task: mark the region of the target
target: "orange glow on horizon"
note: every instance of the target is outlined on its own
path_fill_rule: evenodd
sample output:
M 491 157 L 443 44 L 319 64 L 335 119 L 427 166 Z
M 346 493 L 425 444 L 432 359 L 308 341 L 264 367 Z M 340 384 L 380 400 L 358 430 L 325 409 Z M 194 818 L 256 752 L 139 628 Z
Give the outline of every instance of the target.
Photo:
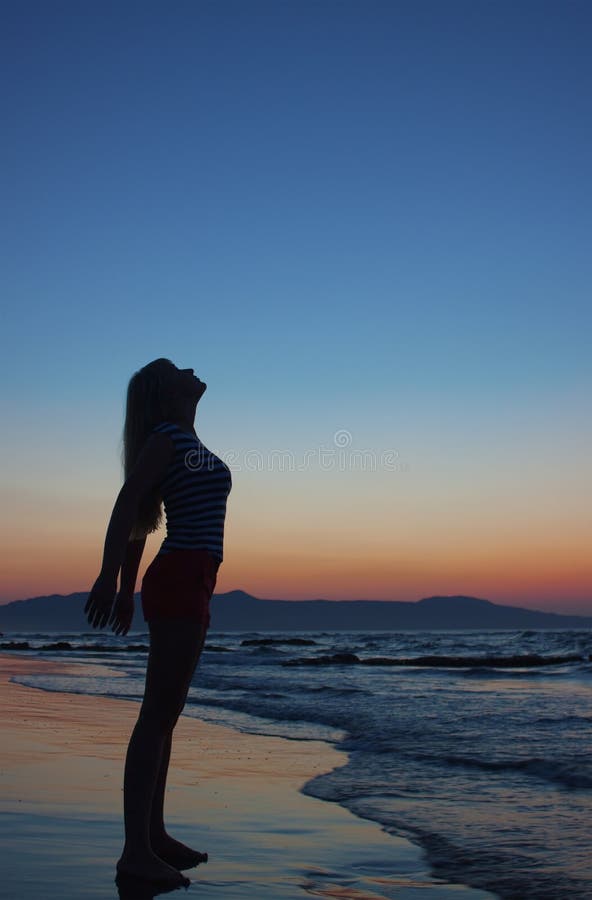
M 495 497 L 489 487 L 472 484 L 461 490 L 459 484 L 395 481 L 385 486 L 371 480 L 363 486 L 350 479 L 319 484 L 317 493 L 299 490 L 295 484 L 279 482 L 263 493 L 246 477 L 237 481 L 231 495 L 225 532 L 225 558 L 218 577 L 217 593 L 240 589 L 260 598 L 289 599 L 362 599 L 414 601 L 435 594 L 465 594 L 505 604 L 569 613 L 592 614 L 592 565 L 589 552 L 588 507 L 581 492 L 569 495 L 569 516 L 559 502 L 559 492 L 548 492 L 537 508 L 532 487 L 511 491 L 509 484 Z M 111 485 L 108 490 L 97 483 L 90 494 L 81 490 L 70 495 L 15 491 L 15 513 L 0 533 L 4 561 L 0 583 L 0 603 L 55 593 L 88 592 L 100 569 L 106 528 L 117 489 Z M 164 528 L 149 538 L 136 585 L 157 551 L 165 533 Z
M 272 542 L 263 553 L 260 542 L 234 549 L 227 542 L 224 562 L 219 572 L 216 594 L 239 588 L 257 597 L 292 600 L 317 599 L 337 600 L 361 599 L 414 601 L 435 594 L 465 594 L 509 605 L 521 605 L 543 610 L 592 614 L 590 583 L 590 566 L 584 546 L 578 547 L 576 542 L 550 553 L 539 546 L 480 546 L 450 541 L 428 551 L 415 547 L 371 548 L 356 542 L 338 546 L 311 542 L 310 537 L 303 548 L 294 545 L 291 550 Z M 65 554 L 63 535 L 53 532 L 25 546 L 21 541 L 5 547 L 7 561 L 4 566 L 1 589 L 2 602 L 55 593 L 65 594 L 89 590 L 100 569 L 102 546 L 92 534 L 80 534 L 75 547 L 72 538 Z M 139 591 L 143 573 L 157 551 L 162 535 L 149 538 L 137 581 Z

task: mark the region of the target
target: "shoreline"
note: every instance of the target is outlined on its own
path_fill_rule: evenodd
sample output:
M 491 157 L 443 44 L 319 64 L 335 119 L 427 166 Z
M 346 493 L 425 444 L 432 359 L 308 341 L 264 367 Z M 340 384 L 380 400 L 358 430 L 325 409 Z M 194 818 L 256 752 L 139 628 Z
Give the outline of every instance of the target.
M 301 790 L 306 781 L 346 763 L 347 754 L 322 741 L 305 741 L 247 733 L 182 715 L 175 730 L 165 814 L 174 835 L 209 853 L 209 862 L 186 872 L 192 883 L 188 890 L 200 894 L 201 900 L 277 899 L 302 897 L 303 891 L 313 896 L 359 900 L 389 898 L 416 900 L 420 895 L 449 900 L 484 900 L 495 895 L 433 878 L 424 852 L 409 841 L 384 832 L 377 823 L 360 819 L 338 804 L 307 796 Z M 109 670 L 109 666 L 41 660 L 0 653 L 0 688 L 3 704 L 3 751 L 0 806 L 1 831 L 12 850 L 3 882 L 13 884 L 13 897 L 36 898 L 115 897 L 114 868 L 123 841 L 122 788 L 125 751 L 138 711 L 137 701 L 40 690 L 11 681 L 11 677 L 43 671 L 92 676 L 93 672 Z M 42 865 L 36 882 L 32 872 L 39 869 L 39 843 L 30 848 L 30 832 L 45 834 L 43 850 L 51 850 L 53 882 Z M 81 886 L 77 865 L 82 859 L 92 871 L 91 882 Z M 76 845 L 76 866 L 68 851 Z M 94 854 L 96 847 L 102 847 L 99 860 Z

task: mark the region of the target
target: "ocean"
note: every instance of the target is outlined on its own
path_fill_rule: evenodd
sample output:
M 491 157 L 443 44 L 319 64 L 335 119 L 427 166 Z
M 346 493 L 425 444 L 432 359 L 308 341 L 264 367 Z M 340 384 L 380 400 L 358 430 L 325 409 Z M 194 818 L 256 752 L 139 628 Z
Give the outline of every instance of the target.
M 356 815 L 379 823 L 387 832 L 407 838 L 424 848 L 435 876 L 485 889 L 505 900 L 557 900 L 592 897 L 592 855 L 589 848 L 592 813 L 592 631 L 334 632 L 209 632 L 184 714 L 246 731 L 302 740 L 324 740 L 347 752 L 347 763 L 306 783 L 304 793 L 343 805 Z M 69 676 L 41 674 L 18 677 L 17 681 L 37 688 L 141 700 L 148 636 L 140 631 L 119 639 L 106 631 L 86 634 L 8 634 L 2 642 L 29 641 L 28 653 L 50 659 L 106 664 L 115 674 Z

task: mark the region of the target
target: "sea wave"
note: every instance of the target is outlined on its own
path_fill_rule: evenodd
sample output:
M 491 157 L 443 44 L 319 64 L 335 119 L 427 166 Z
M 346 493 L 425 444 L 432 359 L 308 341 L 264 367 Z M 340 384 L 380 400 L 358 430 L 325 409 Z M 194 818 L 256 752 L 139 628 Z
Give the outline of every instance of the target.
M 592 788 L 592 766 L 588 756 L 576 758 L 572 758 L 567 762 L 537 757 L 521 759 L 483 759 L 458 755 L 446 755 L 441 757 L 441 761 L 451 766 L 459 766 L 493 772 L 518 772 L 572 789 L 582 789 L 586 790 Z

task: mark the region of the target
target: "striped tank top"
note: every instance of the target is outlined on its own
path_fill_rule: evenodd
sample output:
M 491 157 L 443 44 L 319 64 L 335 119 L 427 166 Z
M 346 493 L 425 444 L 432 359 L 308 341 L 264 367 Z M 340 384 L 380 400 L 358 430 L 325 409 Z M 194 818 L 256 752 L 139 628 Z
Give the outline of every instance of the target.
M 223 541 L 227 499 L 232 486 L 231 472 L 227 465 L 203 445 L 199 438 L 182 430 L 174 423 L 164 422 L 153 428 L 153 432 L 164 432 L 170 436 L 174 445 L 174 451 L 166 473 L 160 485 L 166 518 L 166 535 L 157 555 L 180 549 L 206 549 L 221 562 L 223 558 Z

